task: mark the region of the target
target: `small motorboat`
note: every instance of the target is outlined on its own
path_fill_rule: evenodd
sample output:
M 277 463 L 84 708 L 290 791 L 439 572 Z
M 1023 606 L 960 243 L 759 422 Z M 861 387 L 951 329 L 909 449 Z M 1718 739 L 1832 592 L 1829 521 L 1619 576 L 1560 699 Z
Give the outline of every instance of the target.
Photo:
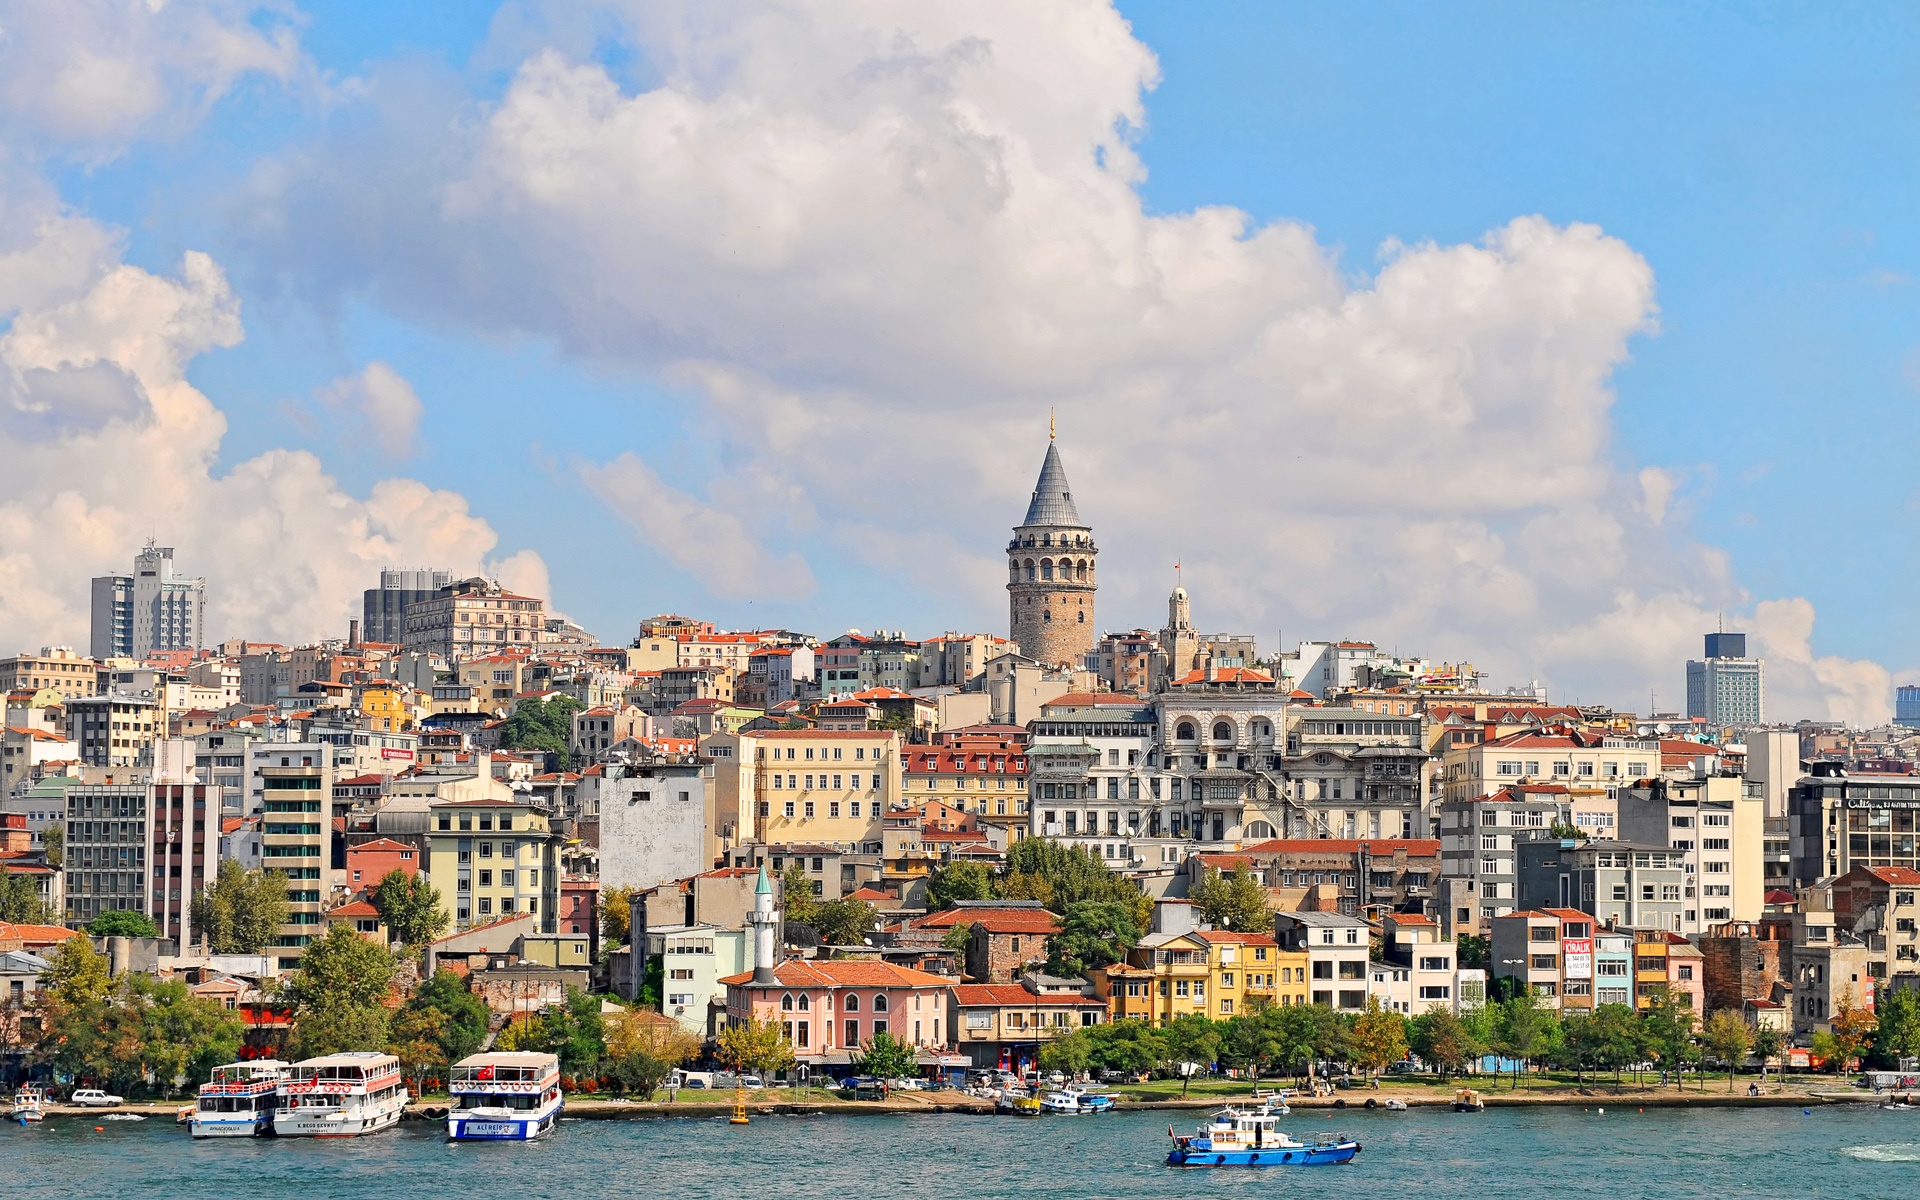
M 14 1095 L 9 1118 L 23 1125 L 43 1121 L 46 1115 L 45 1110 L 46 1099 L 44 1090 L 34 1084 L 22 1084 Z
M 1453 1102 L 1453 1111 L 1464 1113 L 1477 1113 L 1485 1111 L 1485 1100 L 1477 1090 L 1465 1087 L 1457 1089 Z
M 116 1112 L 103 1115 L 100 1119 L 104 1121 L 131 1122 L 143 1121 L 147 1119 L 144 1115 L 133 1113 Z
M 1175 1146 L 1166 1159 L 1168 1165 L 1183 1167 L 1247 1166 L 1256 1167 L 1349 1164 L 1362 1147 L 1356 1140 L 1337 1134 L 1311 1144 L 1298 1141 L 1277 1128 L 1277 1115 L 1265 1109 L 1245 1110 L 1229 1107 L 1222 1109 L 1193 1136 L 1180 1136 L 1169 1126 L 1168 1133 Z
M 1408 1106 L 1406 1100 L 1395 1097 L 1387 1099 L 1384 1103 L 1383 1107 L 1388 1111 L 1399 1112 L 1404 1112 L 1408 1110 Z

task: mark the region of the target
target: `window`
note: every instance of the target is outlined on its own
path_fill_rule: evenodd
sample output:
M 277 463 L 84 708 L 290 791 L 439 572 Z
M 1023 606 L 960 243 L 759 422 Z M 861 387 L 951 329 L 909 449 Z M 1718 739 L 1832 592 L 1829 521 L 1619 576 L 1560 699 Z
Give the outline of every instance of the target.
M 888 996 L 884 993 L 875 993 L 870 1011 L 877 1013 L 884 1013 L 888 1011 Z M 884 1022 L 876 1023 L 876 1032 L 884 1031 L 885 1027 Z

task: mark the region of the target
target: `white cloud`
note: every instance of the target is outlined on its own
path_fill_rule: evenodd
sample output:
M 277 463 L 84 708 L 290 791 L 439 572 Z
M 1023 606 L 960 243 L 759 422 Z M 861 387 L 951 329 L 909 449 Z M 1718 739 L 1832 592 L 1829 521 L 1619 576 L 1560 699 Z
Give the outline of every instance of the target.
M 578 471 L 583 482 L 596 496 L 671 562 L 693 574 L 718 596 L 781 599 L 808 594 L 814 586 L 811 574 L 798 555 L 774 556 L 757 543 L 738 518 L 668 485 L 640 457 L 627 452 L 602 467 L 583 464 Z
M 57 146 L 63 151 L 109 158 L 140 134 L 172 132 L 196 119 L 249 74 L 285 79 L 304 68 L 290 4 L 227 0 L 6 0 L 0 4 L 0 99 L 6 115 L 0 122 L 15 139 Z
M 336 379 L 318 390 L 315 397 L 325 412 L 346 423 L 346 431 L 355 444 L 370 442 L 380 453 L 391 458 L 403 458 L 413 453 L 423 405 L 409 381 L 385 362 L 375 360 L 355 375 Z
M 262 173 L 245 226 L 294 276 L 358 280 L 395 308 L 484 330 L 549 337 L 583 355 L 666 372 L 705 398 L 721 470 L 702 501 L 671 487 L 634 454 L 581 471 L 592 490 L 664 555 L 720 596 L 798 594 L 812 587 L 803 562 L 766 549 L 772 507 L 808 522 L 825 553 L 867 557 L 878 544 L 997 548 L 1031 488 L 1047 408 L 1059 408 L 1067 471 L 1103 545 L 1103 624 L 1157 621 L 1170 562 L 1183 558 L 1205 623 L 1296 637 L 1358 635 L 1625 704 L 1651 682 L 1675 695 L 1704 612 L 1751 605 L 1717 553 L 1674 527 L 1672 476 L 1622 467 L 1612 444 L 1610 376 L 1657 323 L 1653 270 L 1634 250 L 1595 227 L 1521 215 L 1468 245 L 1386 245 L 1373 278 L 1350 277 L 1308 226 L 1217 207 L 1155 215 L 1136 191 L 1144 170 L 1130 143 L 1159 67 L 1111 7 L 1087 0 L 1057 4 L 611 4 L 651 85 L 635 92 L 586 52 L 573 7 L 519 9 L 514 22 L 498 53 L 526 46 L 506 92 L 486 110 L 419 105 L 424 90 L 391 73 L 371 94 L 387 110 L 371 145 L 358 134 Z M 1812 660 L 1790 703 L 1862 707 L 1873 682 Z M 933 592 L 946 622 L 1004 620 L 995 586 Z
M 89 576 L 125 569 L 147 535 L 176 547 L 179 567 L 209 577 L 209 633 L 293 641 L 339 635 L 382 565 L 425 563 L 476 572 L 499 542 L 460 495 L 401 478 L 382 481 L 363 500 L 343 492 L 311 453 L 274 449 L 217 474 L 213 467 L 226 424 L 217 407 L 185 378 L 194 356 L 242 339 L 239 307 L 220 268 L 206 254 L 188 253 L 173 275 L 156 275 L 116 260 L 111 233 L 49 211 L 34 227 L 61 246 L 23 246 L 18 253 L 38 261 L 73 263 L 37 273 L 25 307 L 0 334 L 0 451 L 8 465 L 0 486 L 0 653 L 51 642 L 86 645 Z M 525 550 L 495 565 L 520 581 L 545 583 L 544 566 Z

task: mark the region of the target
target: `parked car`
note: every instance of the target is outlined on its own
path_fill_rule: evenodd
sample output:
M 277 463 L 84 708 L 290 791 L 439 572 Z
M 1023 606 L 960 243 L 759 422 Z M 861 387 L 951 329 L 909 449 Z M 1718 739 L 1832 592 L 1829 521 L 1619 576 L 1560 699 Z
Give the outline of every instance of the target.
M 104 1107 L 117 1106 L 125 1103 L 124 1098 L 96 1088 L 77 1089 L 69 1098 L 69 1102 L 76 1105 L 95 1107 Z

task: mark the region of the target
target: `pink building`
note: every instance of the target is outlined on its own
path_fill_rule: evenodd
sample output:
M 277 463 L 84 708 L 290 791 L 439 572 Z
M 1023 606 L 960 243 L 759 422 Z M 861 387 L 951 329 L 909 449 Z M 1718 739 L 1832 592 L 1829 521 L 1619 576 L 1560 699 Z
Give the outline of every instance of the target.
M 882 1031 L 927 1051 L 945 1047 L 951 981 L 944 977 L 872 960 L 788 960 L 772 968 L 773 983 L 757 982 L 753 971 L 721 979 L 727 987 L 729 1021 L 736 1024 L 748 1018 L 779 1021 L 799 1061 L 812 1066 L 851 1063 L 861 1045 Z

